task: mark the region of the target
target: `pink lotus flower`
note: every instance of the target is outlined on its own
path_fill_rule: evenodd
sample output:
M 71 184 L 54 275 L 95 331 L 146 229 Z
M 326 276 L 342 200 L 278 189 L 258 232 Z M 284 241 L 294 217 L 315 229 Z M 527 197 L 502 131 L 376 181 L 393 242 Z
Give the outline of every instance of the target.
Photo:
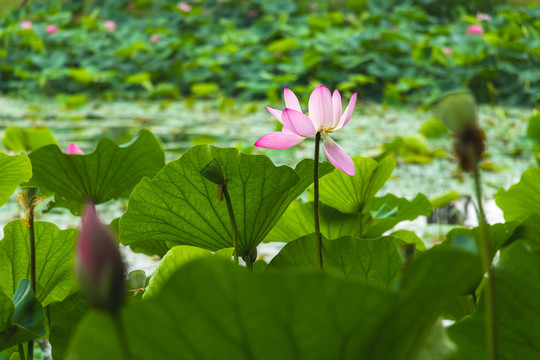
M 182 11 L 188 13 L 186 12 L 190 12 L 192 9 L 191 5 L 185 2 L 180 2 L 177 4 L 177 8 Z
M 115 22 L 111 20 L 108 20 L 104 22 L 104 26 L 108 31 L 113 32 L 116 30 L 116 24 Z
M 150 41 L 153 43 L 159 43 L 161 40 L 160 36 L 159 36 L 155 34 L 150 37 Z
M 481 13 L 478 12 L 476 15 L 477 20 L 480 21 L 491 21 L 492 19 L 490 15 L 489 14 Z
M 260 138 L 254 146 L 273 149 L 287 149 L 301 142 L 306 138 L 319 132 L 322 136 L 325 154 L 332 164 L 345 173 L 352 176 L 356 173 L 353 161 L 329 135 L 331 133 L 340 129 L 346 125 L 352 116 L 356 102 L 357 94 L 353 94 L 347 107 L 343 113 L 340 92 L 336 90 L 331 94 L 329 89 L 321 85 L 314 89 L 310 96 L 308 105 L 309 117 L 303 113 L 296 95 L 290 89 L 284 88 L 284 94 L 286 109 L 281 111 L 269 107 L 265 108 L 284 125 L 282 131 L 269 133 Z
M 48 25 L 46 28 L 46 33 L 51 34 L 55 34 L 58 30 L 57 26 L 55 25 Z
M 75 271 L 82 292 L 92 306 L 115 313 L 120 307 L 125 297 L 125 269 L 119 249 L 118 243 L 110 229 L 100 221 L 96 213 L 94 202 L 88 202 L 85 206 L 82 219 L 82 226 L 77 245 L 75 261 Z
M 442 48 L 442 52 L 446 55 L 448 56 L 452 54 L 453 51 L 451 47 L 446 46 Z
M 66 153 L 67 154 L 84 154 L 84 152 L 76 145 L 72 143 L 68 146 Z
M 20 28 L 23 30 L 27 30 L 32 29 L 32 25 L 33 25 L 31 21 L 22 21 L 20 24 Z
M 468 36 L 473 35 L 483 35 L 483 29 L 481 25 L 470 25 L 467 29 L 466 33 Z

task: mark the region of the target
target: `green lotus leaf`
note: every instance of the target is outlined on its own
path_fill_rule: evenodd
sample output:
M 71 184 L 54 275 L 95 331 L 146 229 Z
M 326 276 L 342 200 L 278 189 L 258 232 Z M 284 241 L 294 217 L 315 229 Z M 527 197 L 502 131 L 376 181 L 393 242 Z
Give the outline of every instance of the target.
M 495 197 L 495 201 L 498 207 L 503 209 L 504 217 L 507 222 L 512 221 L 522 221 L 528 216 L 533 213 L 540 213 L 540 168 L 532 167 L 524 171 L 519 182 L 513 185 L 507 190 L 499 189 Z
M 57 143 L 52 133 L 48 128 L 38 127 L 24 129 L 14 126 L 10 126 L 5 131 L 4 137 L 2 141 L 9 150 L 17 152 L 32 151 L 44 146 Z
M 23 153 L 18 155 L 10 156 L 0 152 L 0 174 L 3 174 L 0 178 L 0 206 L 4 205 L 19 185 L 29 180 L 32 175 L 32 167 L 29 159 L 27 155 Z
M 295 169 L 285 166 L 276 167 L 268 157 L 261 155 L 245 155 L 234 149 L 219 148 L 207 145 L 192 147 L 179 159 L 170 163 L 151 180 L 146 179 L 136 186 L 130 198 L 127 211 L 120 220 L 120 240 L 127 245 L 133 245 L 134 249 L 163 256 L 169 248 L 178 245 L 188 245 L 201 247 L 213 251 L 232 246 L 232 230 L 226 204 L 219 197 L 219 186 L 205 178 L 200 172 L 214 158 L 219 164 L 225 176 L 238 231 L 238 249 L 240 257 L 248 254 L 260 243 L 276 223 L 292 200 L 299 196 L 313 181 L 313 160 L 305 160 L 299 163 Z M 331 165 L 324 163 L 320 165 L 320 177 L 332 170 Z
M 35 296 L 30 286 L 30 281 L 27 279 L 21 279 L 13 296 L 12 300 L 4 293 L 0 290 L 0 324 L 4 323 L 4 327 L 0 327 L 0 351 L 7 349 L 13 346 L 27 342 L 31 340 L 39 338 L 45 335 L 45 329 L 44 325 L 45 317 L 44 309 Z
M 97 204 L 120 198 L 128 198 L 135 185 L 144 177 L 152 178 L 165 164 L 165 156 L 158 141 L 149 130 L 141 130 L 138 134 L 130 143 L 119 146 L 111 139 L 105 138 L 100 140 L 95 151 L 89 154 L 79 155 L 63 153 L 57 145 L 44 146 L 29 154 L 32 164 L 33 176 L 28 185 L 40 187 L 42 193 L 54 193 L 54 202 L 48 206 L 53 207 L 66 207 L 74 214 L 78 216 L 85 201 L 91 199 Z
M 396 162 L 393 158 L 388 157 L 379 162 L 370 158 L 362 157 L 354 157 L 353 159 L 357 173 L 352 177 L 340 171 L 336 171 L 321 179 L 320 184 L 320 200 L 321 202 L 334 208 L 343 213 L 361 213 L 369 202 L 382 187 L 389 178 L 395 167 Z
M 496 321 L 498 332 L 498 344 L 499 359 L 533 359 L 540 358 L 540 345 L 537 340 L 540 336 L 540 308 L 539 304 L 540 294 L 540 254 L 536 251 L 532 251 L 529 245 L 523 241 L 517 241 L 501 251 L 500 258 L 494 269 L 496 306 Z M 485 304 L 481 295 L 478 311 L 469 317 L 449 328 L 449 336 L 459 347 L 459 359 L 469 360 L 487 358 L 485 335 Z
M 396 243 L 397 239 L 390 236 L 372 239 L 362 239 L 349 236 L 333 240 L 322 239 L 323 251 L 323 267 L 324 271 L 345 279 L 364 281 L 387 288 L 396 280 L 403 265 Z M 316 270 L 318 267 L 316 259 L 316 246 L 315 235 L 311 234 L 288 243 L 272 260 L 267 267 L 267 271 L 289 269 L 308 270 Z
M 61 230 L 54 224 L 46 222 L 36 221 L 35 226 L 36 254 L 36 296 L 44 307 L 56 301 L 61 301 L 69 294 L 74 283 L 73 260 L 78 231 L 74 229 Z M 9 296 L 13 296 L 21 279 L 29 278 L 29 263 L 30 259 L 29 246 L 29 233 L 24 220 L 16 220 L 7 224 L 3 229 L 4 237 L 0 242 L 0 289 Z
M 250 273 L 234 264 L 213 259 L 201 259 L 190 262 L 176 271 L 158 295 L 127 306 L 121 316 L 129 350 L 138 359 L 174 358 L 195 359 L 336 359 L 421 359 L 432 358 L 443 359 L 452 354 L 453 348 L 440 324 L 439 316 L 447 305 L 462 291 L 463 279 L 480 271 L 480 261 L 477 257 L 458 250 L 438 248 L 427 252 L 411 263 L 401 278 L 399 289 L 384 289 L 360 282 L 338 279 L 325 273 L 308 271 L 303 273 Z M 70 356 L 83 360 L 103 356 L 121 356 L 120 348 L 111 318 L 94 312 L 82 322 L 75 333 L 70 349 Z

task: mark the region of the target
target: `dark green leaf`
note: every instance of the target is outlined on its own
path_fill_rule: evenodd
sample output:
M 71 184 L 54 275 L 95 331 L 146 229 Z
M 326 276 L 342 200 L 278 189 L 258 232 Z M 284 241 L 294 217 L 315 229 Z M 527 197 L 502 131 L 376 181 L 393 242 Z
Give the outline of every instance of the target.
M 79 214 L 85 201 L 91 199 L 97 204 L 120 198 L 128 198 L 135 185 L 144 177 L 152 178 L 165 164 L 164 153 L 156 138 L 148 130 L 142 130 L 130 143 L 119 146 L 110 139 L 106 138 L 100 140 L 95 151 L 89 154 L 81 155 L 64 154 L 57 145 L 48 145 L 30 153 L 29 157 L 32 163 L 33 176 L 29 184 L 38 187 L 44 192 L 54 193 L 55 200 L 52 206 L 67 207 L 73 214 Z
M 540 256 L 538 252 L 533 252 L 525 242 L 518 241 L 502 251 L 499 261 L 495 267 L 494 273 L 496 298 L 496 315 L 497 319 L 499 359 L 535 359 L 540 358 L 540 345 L 537 340 L 540 336 Z M 483 297 L 481 297 L 478 311 L 472 316 L 454 325 L 448 330 L 453 341 L 459 346 L 459 359 L 469 360 L 486 358 L 485 343 L 485 308 Z
M 225 202 L 218 199 L 218 186 L 204 178 L 199 172 L 213 159 L 217 161 L 228 181 L 227 188 L 230 195 L 238 232 L 238 248 L 240 257 L 250 253 L 264 238 L 281 216 L 291 201 L 302 193 L 312 182 L 313 161 L 305 160 L 298 164 L 295 170 L 285 166 L 276 167 L 268 157 L 260 155 L 245 155 L 234 149 L 226 149 L 205 145 L 192 147 L 179 159 L 168 164 L 152 181 L 145 179 L 136 187 L 131 195 L 127 211 L 120 220 L 120 229 L 121 241 L 127 245 L 134 245 L 148 253 L 154 253 L 163 256 L 170 247 L 177 245 L 189 245 L 201 247 L 213 251 L 232 246 L 232 233 L 229 216 Z M 329 166 L 322 164 L 321 169 L 321 176 L 329 172 Z

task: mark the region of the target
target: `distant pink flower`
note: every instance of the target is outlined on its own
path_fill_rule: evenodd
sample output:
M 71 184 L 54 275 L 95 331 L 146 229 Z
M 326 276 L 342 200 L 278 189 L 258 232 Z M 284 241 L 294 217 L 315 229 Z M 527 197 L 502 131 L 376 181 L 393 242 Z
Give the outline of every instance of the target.
M 297 98 L 291 90 L 284 88 L 284 95 L 286 108 L 282 111 L 267 107 L 266 109 L 283 124 L 282 131 L 269 133 L 263 136 L 256 142 L 254 146 L 273 149 L 287 149 L 301 143 L 305 138 L 315 135 L 318 131 L 322 136 L 325 154 L 332 164 L 345 173 L 351 176 L 355 175 L 355 168 L 352 160 L 335 141 L 330 138 L 329 134 L 340 129 L 346 125 L 352 116 L 356 102 L 357 94 L 353 94 L 347 107 L 343 113 L 340 94 L 338 90 L 331 94 L 329 89 L 321 85 L 314 89 L 310 96 L 308 104 L 309 116 L 303 113 Z
M 153 43 L 157 43 L 161 41 L 161 40 L 160 36 L 159 36 L 155 34 L 150 37 L 150 41 Z
M 46 33 L 51 34 L 55 34 L 58 30 L 57 26 L 55 25 L 48 25 L 46 28 Z
M 127 10 L 133 10 L 135 8 L 135 4 L 134 2 L 130 2 L 127 6 Z
M 104 22 L 104 26 L 108 31 L 113 32 L 116 30 L 116 24 L 115 22 L 111 20 L 108 20 Z
M 481 13 L 478 12 L 476 15 L 477 20 L 480 21 L 491 21 L 492 19 L 490 15 L 489 14 Z
M 32 28 L 32 22 L 30 21 L 22 21 L 20 24 L 20 28 L 23 30 L 33 29 Z
M 283 57 L 281 56 L 283 55 L 282 52 L 278 52 L 280 51 L 276 52 L 275 51 L 274 56 L 277 58 Z
M 191 5 L 185 2 L 180 2 L 177 4 L 177 8 L 182 11 L 188 13 L 186 12 L 190 12 L 192 9 Z
M 66 153 L 67 154 L 84 154 L 84 152 L 76 145 L 72 143 L 68 146 Z
M 442 52 L 446 55 L 451 55 L 453 51 L 451 47 L 447 46 L 446 46 L 442 48 Z
M 483 35 L 483 29 L 481 25 L 471 25 L 467 28 L 466 33 L 468 36 L 473 35 Z
M 317 8 L 316 4 L 310 4 L 309 6 L 309 10 L 313 12 L 314 12 L 318 9 Z

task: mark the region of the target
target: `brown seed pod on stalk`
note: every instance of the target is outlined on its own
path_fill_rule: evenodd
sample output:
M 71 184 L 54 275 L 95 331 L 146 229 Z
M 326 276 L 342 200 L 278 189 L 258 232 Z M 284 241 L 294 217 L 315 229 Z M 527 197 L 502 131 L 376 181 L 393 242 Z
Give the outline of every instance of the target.
M 485 151 L 485 132 L 475 123 L 469 123 L 458 133 L 454 135 L 453 152 L 458 160 L 461 169 L 466 172 L 474 172 L 479 162 Z

